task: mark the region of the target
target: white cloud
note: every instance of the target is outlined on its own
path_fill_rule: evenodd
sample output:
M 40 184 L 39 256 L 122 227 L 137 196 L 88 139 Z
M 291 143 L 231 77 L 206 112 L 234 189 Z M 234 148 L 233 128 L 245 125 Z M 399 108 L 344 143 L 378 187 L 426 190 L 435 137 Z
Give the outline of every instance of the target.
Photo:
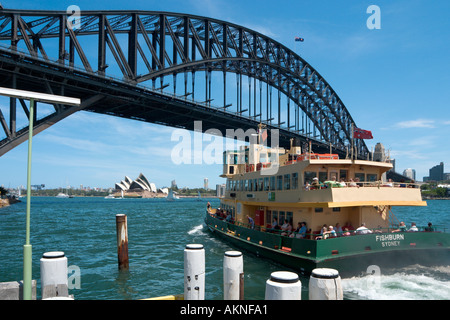
M 436 126 L 434 125 L 435 121 L 434 120 L 422 119 L 418 119 L 416 120 L 412 120 L 399 122 L 394 126 L 401 128 L 433 128 Z

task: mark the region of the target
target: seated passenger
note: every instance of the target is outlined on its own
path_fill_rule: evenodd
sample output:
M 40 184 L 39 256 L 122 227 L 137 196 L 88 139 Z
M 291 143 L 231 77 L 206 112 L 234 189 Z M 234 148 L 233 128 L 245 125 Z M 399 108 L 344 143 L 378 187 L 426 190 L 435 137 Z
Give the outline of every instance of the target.
M 356 229 L 356 233 L 361 235 L 364 234 L 369 234 L 373 232 L 367 228 L 366 229 L 365 223 L 362 223 L 360 227 Z
M 428 232 L 433 232 L 434 230 L 433 226 L 432 228 L 432 224 L 430 221 L 428 224 L 428 227 L 425 227 L 425 231 Z
M 336 237 L 336 231 L 335 231 L 333 226 L 329 226 L 328 229 L 327 233 L 329 234 L 329 237 Z
M 343 231 L 342 236 L 349 236 L 352 234 L 350 233 L 348 228 L 344 228 L 344 233 Z
M 341 179 L 339 183 L 340 187 L 346 187 L 347 186 L 344 178 L 341 178 Z
M 314 180 L 313 181 L 311 185 L 311 190 L 317 189 L 321 189 L 320 188 L 322 184 L 319 181 L 317 177 L 316 177 L 312 179 Z
M 400 223 L 398 229 L 392 231 L 393 233 L 396 232 L 405 232 L 407 231 L 405 223 L 403 221 L 401 222 Z
M 285 236 L 289 235 L 292 230 L 292 226 L 287 219 L 285 219 L 285 223 L 282 225 L 281 230 L 284 231 L 280 234 L 283 236 Z
M 348 186 L 349 187 L 359 187 L 353 179 L 350 179 Z
M 412 232 L 418 232 L 419 230 L 416 225 L 416 223 L 412 222 L 411 224 L 411 228 L 407 231 Z

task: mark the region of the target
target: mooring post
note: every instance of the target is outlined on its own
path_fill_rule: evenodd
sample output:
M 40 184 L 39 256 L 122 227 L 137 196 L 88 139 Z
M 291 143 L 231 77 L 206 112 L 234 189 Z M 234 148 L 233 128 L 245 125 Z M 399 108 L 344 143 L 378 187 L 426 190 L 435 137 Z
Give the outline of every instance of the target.
M 63 251 L 56 251 L 52 252 L 45 252 L 40 260 L 41 281 L 41 285 L 42 299 L 52 298 L 57 297 L 68 297 L 68 274 L 67 259 Z
M 124 214 L 117 214 L 116 217 L 117 244 L 118 256 L 118 264 L 119 270 L 125 270 L 129 268 L 128 247 L 128 243 L 127 220 L 127 216 Z
M 343 300 L 343 289 L 341 283 L 341 279 L 337 270 L 328 268 L 317 268 L 312 271 L 310 278 L 309 285 L 309 300 Z
M 187 244 L 184 253 L 184 300 L 205 300 L 205 251 L 202 244 Z
M 223 267 L 224 294 L 224 300 L 243 300 L 243 257 L 241 252 L 237 251 L 226 251 L 224 256 Z
M 292 272 L 282 271 L 272 272 L 270 279 L 266 283 L 265 300 L 301 300 L 301 291 L 302 285 L 297 274 Z

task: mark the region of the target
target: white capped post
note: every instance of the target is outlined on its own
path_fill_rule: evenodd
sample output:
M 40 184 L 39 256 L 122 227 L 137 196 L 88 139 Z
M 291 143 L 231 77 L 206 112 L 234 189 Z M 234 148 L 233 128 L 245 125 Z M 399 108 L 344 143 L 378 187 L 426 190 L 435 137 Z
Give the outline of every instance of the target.
M 204 248 L 202 244 L 187 244 L 184 253 L 184 300 L 205 300 L 205 252 Z

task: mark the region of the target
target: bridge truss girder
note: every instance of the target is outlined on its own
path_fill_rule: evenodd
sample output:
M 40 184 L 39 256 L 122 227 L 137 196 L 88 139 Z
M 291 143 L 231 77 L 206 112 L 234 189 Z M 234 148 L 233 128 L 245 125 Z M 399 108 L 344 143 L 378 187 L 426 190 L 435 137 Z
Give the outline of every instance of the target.
M 65 12 L 10 10 L 0 10 L 0 42 L 9 46 L 8 50 L 0 48 L 8 58 L 15 59 L 14 54 L 30 56 L 47 74 L 49 65 L 57 65 L 60 72 L 71 73 L 97 83 L 93 87 L 101 88 L 101 92 L 109 91 L 98 84 L 111 82 L 107 70 L 114 69 L 121 78 L 123 85 L 138 88 L 144 84 L 153 92 L 151 96 L 156 97 L 158 90 L 162 95 L 166 79 L 171 77 L 174 94 L 172 101 L 184 101 L 193 114 L 203 108 L 203 117 L 226 117 L 239 119 L 234 125 L 242 128 L 246 121 L 251 125 L 260 122 L 266 123 L 269 128 L 279 128 L 285 137 L 300 137 L 304 140 L 311 140 L 322 147 L 331 145 L 342 154 L 350 145 L 352 128 L 355 124 L 349 112 L 332 88 L 318 72 L 299 56 L 281 44 L 255 31 L 230 23 L 204 17 L 164 12 L 118 11 L 81 12 L 81 19 L 78 29 L 71 26 L 71 16 Z M 158 123 L 186 127 L 190 127 L 180 119 L 179 125 L 173 121 L 150 119 L 147 108 L 139 107 L 139 102 L 132 96 L 118 104 L 108 110 L 103 104 L 115 95 L 110 91 L 107 96 L 98 94 L 83 95 L 92 101 L 83 105 L 82 109 Z M 10 126 L 0 112 L 0 121 L 7 137 L 0 145 L 10 143 L 19 136 L 13 124 L 18 102 L 11 99 Z M 213 108 L 211 92 L 213 88 L 212 72 L 223 74 L 223 104 Z M 59 91 L 66 94 L 70 85 L 59 83 L 48 74 L 38 89 L 45 92 Z M 229 73 L 236 74 L 236 100 L 233 112 L 228 112 L 227 79 Z M 62 106 L 55 106 L 55 113 L 39 123 L 53 123 L 78 110 Z M 204 73 L 204 103 L 194 101 L 195 91 L 195 79 L 198 72 Z M 8 86 L 16 87 L 24 84 L 25 71 L 11 70 Z M 356 140 L 357 153 L 365 158 L 368 150 L 363 140 Z M 169 107 L 170 103 L 164 102 L 165 116 L 182 116 Z M 267 98 L 263 111 L 262 84 L 266 84 Z M 184 90 L 175 87 L 180 76 L 184 79 Z M 133 104 L 133 116 L 120 110 Z M 248 105 L 242 102 L 243 91 L 249 95 Z M 244 88 L 242 76 L 248 77 L 249 89 Z M 272 88 L 278 96 L 272 109 Z M 260 92 L 259 111 L 257 104 L 257 80 Z M 287 106 L 281 104 L 281 95 L 286 96 Z M 73 88 L 73 94 L 81 94 L 80 90 Z M 300 113 L 307 118 L 300 122 Z M 55 61 L 48 57 L 57 57 Z

